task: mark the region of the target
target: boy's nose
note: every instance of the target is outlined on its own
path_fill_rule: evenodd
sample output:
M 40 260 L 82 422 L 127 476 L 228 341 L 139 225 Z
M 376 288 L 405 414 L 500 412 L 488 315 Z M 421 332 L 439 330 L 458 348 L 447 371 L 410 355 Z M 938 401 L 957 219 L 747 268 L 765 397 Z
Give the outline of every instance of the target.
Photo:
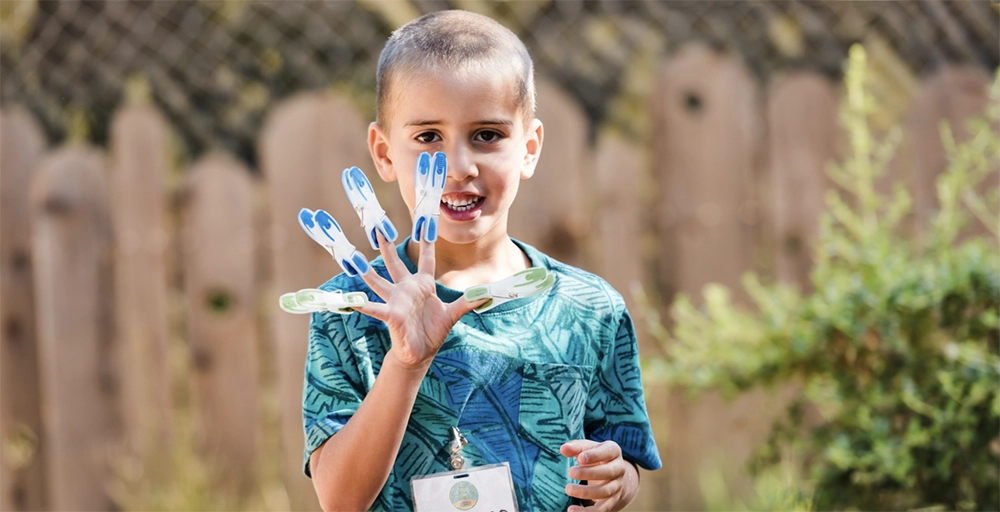
M 463 181 L 478 176 L 478 170 L 472 155 L 467 149 L 461 147 L 457 147 L 447 152 L 448 166 L 448 177 L 458 181 Z

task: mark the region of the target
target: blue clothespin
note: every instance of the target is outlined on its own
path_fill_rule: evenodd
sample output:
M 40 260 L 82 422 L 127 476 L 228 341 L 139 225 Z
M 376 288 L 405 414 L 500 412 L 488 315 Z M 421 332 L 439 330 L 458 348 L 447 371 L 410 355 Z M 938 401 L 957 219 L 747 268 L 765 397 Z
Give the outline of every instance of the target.
M 393 242 L 398 238 L 398 232 L 377 200 L 374 189 L 364 173 L 357 167 L 351 167 L 342 171 L 342 183 L 349 200 L 360 218 L 367 237 L 372 248 L 378 251 L 379 247 L 376 234 L 376 228 L 381 231 L 386 240 Z
M 364 255 L 358 251 L 348 240 L 339 225 L 332 216 L 323 210 L 312 211 L 304 207 L 298 214 L 299 224 L 312 239 L 327 250 L 348 275 L 366 274 L 371 269 Z
M 432 157 L 425 152 L 419 155 L 414 176 L 415 181 L 416 203 L 414 210 L 414 221 L 412 234 L 413 240 L 419 242 L 424 240 L 433 243 L 437 238 L 441 196 L 443 192 L 447 175 L 447 163 L 445 153 L 437 152 Z

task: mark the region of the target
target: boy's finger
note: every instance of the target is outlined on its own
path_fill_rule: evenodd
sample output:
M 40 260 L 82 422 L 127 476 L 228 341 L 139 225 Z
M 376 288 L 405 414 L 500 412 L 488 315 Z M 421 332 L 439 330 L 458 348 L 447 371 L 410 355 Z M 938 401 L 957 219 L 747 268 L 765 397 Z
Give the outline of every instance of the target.
M 573 484 L 567 484 L 565 488 L 565 493 L 569 496 L 583 499 L 596 500 L 602 500 L 616 496 L 621 489 L 621 482 L 612 480 L 611 481 L 595 482 L 591 482 L 587 485 Z
M 609 512 L 613 507 L 612 500 L 603 500 L 598 502 L 588 502 L 593 504 L 591 506 L 585 506 L 573 505 L 568 508 L 568 512 Z
M 368 301 L 365 305 L 354 309 L 383 322 L 387 322 L 388 318 L 388 308 L 387 304 Z
M 370 288 L 380 297 L 385 301 L 388 302 L 394 285 L 376 272 L 370 271 L 359 275 Z
M 592 481 L 603 480 L 613 480 L 623 477 L 625 472 L 625 468 L 617 464 L 602 464 L 593 466 L 575 466 L 569 469 L 568 475 L 571 479 Z
M 418 269 L 418 273 L 430 275 L 433 279 L 436 267 L 435 254 L 435 244 L 425 241 L 423 241 L 418 244 L 420 244 Z
M 619 445 L 613 442 L 605 441 L 577 455 L 577 460 L 580 465 L 588 465 L 601 463 L 613 460 L 621 456 L 621 451 Z
M 470 302 L 466 300 L 463 296 L 446 305 L 446 309 L 452 322 L 456 323 L 466 314 L 485 302 L 489 298 L 486 298 Z
M 377 232 L 377 239 L 379 243 L 380 251 L 387 269 L 394 283 L 398 283 L 403 279 L 410 274 L 404 263 L 401 260 L 396 249 L 396 245 L 392 242 L 387 240 L 381 232 Z
M 576 440 L 573 440 L 563 444 L 560 448 L 560 452 L 563 456 L 570 457 L 574 457 L 586 450 L 598 444 L 597 442 L 586 439 L 580 439 Z

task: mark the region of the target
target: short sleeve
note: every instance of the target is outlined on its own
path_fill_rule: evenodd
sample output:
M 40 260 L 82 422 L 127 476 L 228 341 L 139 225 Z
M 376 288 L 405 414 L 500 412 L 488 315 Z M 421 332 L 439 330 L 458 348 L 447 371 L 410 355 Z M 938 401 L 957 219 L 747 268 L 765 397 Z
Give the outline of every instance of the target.
M 305 369 L 302 412 L 305 437 L 304 462 L 304 474 L 310 478 L 309 459 L 313 451 L 342 428 L 359 407 L 366 393 L 362 375 L 352 347 L 352 341 L 344 315 L 329 313 L 313 313 L 309 331 L 309 343 Z
M 623 310 L 614 338 L 603 352 L 590 387 L 584 425 L 587 438 L 599 442 L 609 440 L 615 441 L 622 449 L 623 457 L 648 470 L 659 469 L 662 465 L 652 433 L 644 400 L 637 343 L 631 318 L 627 311 Z

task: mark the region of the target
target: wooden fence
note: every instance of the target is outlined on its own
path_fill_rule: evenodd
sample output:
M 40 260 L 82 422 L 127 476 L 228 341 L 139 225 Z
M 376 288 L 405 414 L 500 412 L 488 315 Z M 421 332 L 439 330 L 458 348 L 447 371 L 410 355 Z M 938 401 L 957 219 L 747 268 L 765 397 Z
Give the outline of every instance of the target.
M 352 241 L 364 238 L 340 189 L 339 170 L 354 164 L 372 171 L 365 141 L 367 119 L 352 104 L 331 93 L 304 93 L 275 105 L 260 134 L 258 175 L 227 155 L 212 153 L 197 159 L 178 184 L 170 169 L 169 126 L 150 106 L 126 106 L 114 117 L 108 150 L 72 143 L 48 150 L 38 126 L 24 110 L 5 107 L 0 115 L 0 272 L 2 393 L 0 397 L 0 509 L 112 509 L 110 462 L 125 452 L 149 462 L 174 442 L 174 380 L 188 385 L 198 452 L 220 470 L 220 484 L 245 493 L 259 483 L 262 465 L 280 465 L 288 506 L 299 511 L 318 509 L 310 481 L 302 475 L 301 387 L 308 318 L 280 313 L 275 299 L 282 292 L 318 285 L 340 269 L 298 229 L 294 215 L 300 207 L 324 208 L 340 219 Z M 510 234 L 556 257 L 602 275 L 623 294 L 636 315 L 629 285 L 638 281 L 667 300 L 676 293 L 697 294 L 708 281 L 738 287 L 741 273 L 754 269 L 804 287 L 824 192 L 830 187 L 822 169 L 843 147 L 837 121 L 838 86 L 807 71 L 782 76 L 764 91 L 739 61 L 696 44 L 675 53 L 658 74 L 651 98 L 652 136 L 645 144 L 603 132 L 589 144 L 584 115 L 565 93 L 543 81 L 538 85 L 539 116 L 547 126 L 544 151 L 535 176 L 523 184 L 510 216 Z M 718 468 L 737 495 L 749 492 L 741 463 L 767 435 L 769 422 L 795 390 L 747 393 L 728 403 L 713 395 L 693 400 L 651 381 L 646 396 L 666 469 L 647 475 L 632 510 L 695 509 L 703 506 L 697 477 L 709 467 Z M 940 119 L 959 122 L 984 110 L 990 77 L 978 68 L 948 68 L 925 80 L 914 96 L 894 173 L 914 186 L 917 223 L 934 208 L 931 184 L 945 164 L 936 128 Z M 262 392 L 277 393 L 282 460 L 262 460 Z M 393 184 L 376 183 L 381 200 L 401 232 L 409 232 L 408 214 Z M 172 377 L 171 344 L 187 347 L 189 374 Z M 650 355 L 662 350 L 638 324 L 641 350 Z

